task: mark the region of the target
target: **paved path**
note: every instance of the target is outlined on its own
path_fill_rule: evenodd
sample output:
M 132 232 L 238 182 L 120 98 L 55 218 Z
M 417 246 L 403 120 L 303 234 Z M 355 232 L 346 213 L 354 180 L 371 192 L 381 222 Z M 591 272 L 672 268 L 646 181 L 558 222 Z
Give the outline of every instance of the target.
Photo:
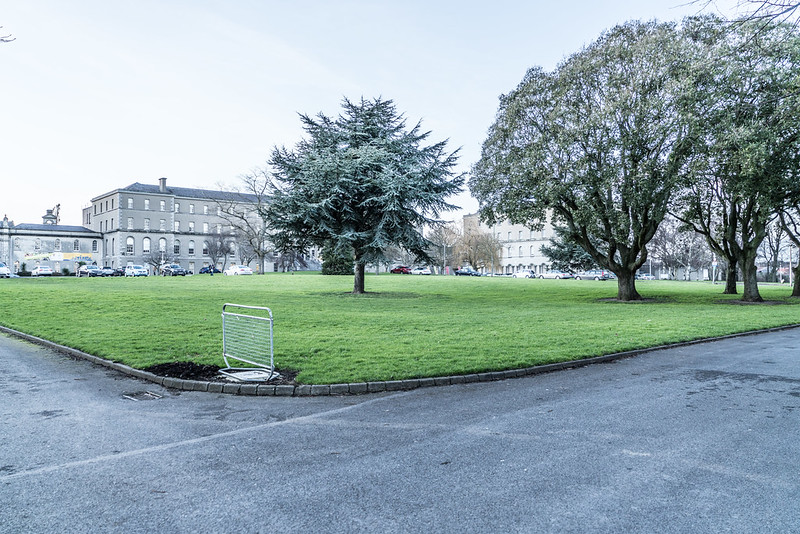
M 0 335 L 0 532 L 259 532 L 286 531 L 343 532 L 800 532 L 800 328 L 786 331 L 655 352 L 617 362 L 513 380 L 352 397 L 243 397 L 195 392 L 175 392 Z M 162 397 L 148 400 L 147 390 Z

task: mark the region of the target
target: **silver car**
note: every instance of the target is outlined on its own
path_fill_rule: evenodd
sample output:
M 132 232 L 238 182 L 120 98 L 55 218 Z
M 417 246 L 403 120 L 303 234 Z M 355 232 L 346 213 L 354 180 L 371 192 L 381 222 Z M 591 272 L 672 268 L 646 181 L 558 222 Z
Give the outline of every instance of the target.
M 571 273 L 558 270 L 551 270 L 540 274 L 539 277 L 541 279 L 571 279 L 576 277 Z

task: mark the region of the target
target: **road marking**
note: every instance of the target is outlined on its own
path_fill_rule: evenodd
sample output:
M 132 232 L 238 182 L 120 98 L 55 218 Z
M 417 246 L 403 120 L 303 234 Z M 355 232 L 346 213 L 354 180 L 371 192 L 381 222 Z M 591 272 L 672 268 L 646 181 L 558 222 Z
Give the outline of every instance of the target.
M 0 481 L 9 481 L 15 479 L 52 473 L 64 470 L 126 458 L 166 451 L 189 445 L 195 445 L 265 429 L 289 424 L 304 423 L 317 419 L 339 414 L 364 406 L 408 395 L 412 391 L 406 391 L 367 400 L 363 402 L 323 412 L 316 413 L 285 420 L 272 422 L 210 435 L 128 451 L 102 455 L 97 457 L 21 471 L 11 474 L 0 476 Z

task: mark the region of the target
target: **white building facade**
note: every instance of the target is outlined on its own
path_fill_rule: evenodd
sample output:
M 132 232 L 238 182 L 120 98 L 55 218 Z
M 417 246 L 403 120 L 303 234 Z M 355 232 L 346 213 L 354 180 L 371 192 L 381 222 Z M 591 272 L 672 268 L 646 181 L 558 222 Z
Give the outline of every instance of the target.
M 549 269 L 549 260 L 541 251 L 541 246 L 549 244 L 550 239 L 554 236 L 554 231 L 552 226 L 548 221 L 541 230 L 532 230 L 525 225 L 515 224 L 505 221 L 492 226 L 481 223 L 478 214 L 464 215 L 463 222 L 464 232 L 474 229 L 494 236 L 502 245 L 500 265 L 494 267 L 494 273 L 503 274 L 512 274 L 519 271 L 528 270 L 536 274 L 541 274 Z M 492 269 L 484 267 L 485 272 Z

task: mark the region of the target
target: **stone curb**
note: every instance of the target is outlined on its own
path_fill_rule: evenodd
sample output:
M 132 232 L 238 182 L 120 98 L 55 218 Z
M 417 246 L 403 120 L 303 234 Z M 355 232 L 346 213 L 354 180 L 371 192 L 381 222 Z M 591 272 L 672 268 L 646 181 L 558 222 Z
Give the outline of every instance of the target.
M 252 396 L 320 396 L 365 394 L 388 391 L 402 391 L 427 387 L 504 380 L 611 362 L 651 352 L 729 339 L 798 328 L 800 324 L 795 324 L 710 338 L 682 342 L 588 358 L 511 370 L 452 376 L 413 379 L 325 385 L 273 385 L 257 383 L 207 382 L 160 376 L 96 356 L 0 325 L 0 332 L 43 346 L 64 354 L 115 370 L 130 376 L 155 383 L 171 389 Z

